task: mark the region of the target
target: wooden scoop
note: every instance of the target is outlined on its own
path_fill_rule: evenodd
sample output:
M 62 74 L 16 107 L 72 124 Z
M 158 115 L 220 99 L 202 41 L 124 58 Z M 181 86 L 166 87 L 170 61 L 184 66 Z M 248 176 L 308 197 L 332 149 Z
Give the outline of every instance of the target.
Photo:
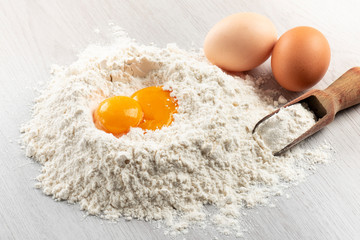
M 308 104 L 310 110 L 313 111 L 317 118 L 317 122 L 309 129 L 278 152 L 273 153 L 275 157 L 283 153 L 301 141 L 317 132 L 325 126 L 329 124 L 334 120 L 336 113 L 340 111 L 360 103 L 360 67 L 354 67 L 347 71 L 327 88 L 324 90 L 311 90 L 283 106 L 283 108 L 294 104 L 304 102 Z M 255 126 L 252 132 L 253 134 L 256 128 L 265 120 L 269 118 L 281 109 L 278 109 L 261 119 Z

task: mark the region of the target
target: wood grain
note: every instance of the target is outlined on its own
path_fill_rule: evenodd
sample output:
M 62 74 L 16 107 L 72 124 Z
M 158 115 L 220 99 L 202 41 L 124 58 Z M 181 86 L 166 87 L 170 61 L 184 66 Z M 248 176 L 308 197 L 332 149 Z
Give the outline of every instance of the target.
M 335 114 L 337 112 L 353 106 L 360 103 L 360 67 L 353 67 L 345 73 L 337 80 L 335 81 L 326 89 L 324 91 L 330 94 L 333 98 L 335 102 Z
M 0 125 L 1 160 L 0 175 L 0 239 L 174 239 L 155 228 L 153 224 L 139 221 L 112 223 L 93 217 L 85 217 L 77 205 L 56 202 L 34 189 L 35 177 L 39 174 L 40 166 L 25 157 L 17 142 L 19 137 L 19 126 L 30 118 L 30 108 L 37 93 L 34 89 L 41 81 L 46 83 L 50 78 L 49 71 L 51 64 L 69 64 L 76 59 L 76 55 L 90 43 L 104 43 L 109 41 L 109 21 L 128 30 L 130 36 L 145 44 L 153 42 L 161 47 L 170 42 L 176 42 L 181 48 L 201 47 L 207 31 L 220 19 L 232 13 L 243 11 L 253 11 L 268 16 L 274 23 L 280 35 L 294 26 L 307 25 L 320 29 L 328 39 L 332 50 L 332 58 L 329 70 L 322 81 L 315 88 L 323 89 L 349 68 L 360 65 L 360 30 L 356 27 L 360 22 L 360 4 L 358 0 L 338 1 L 292 1 L 280 0 L 276 1 L 204 0 L 193 1 L 189 0 L 161 0 L 151 1 L 141 0 L 133 1 L 105 0 L 101 1 L 71 0 L 56 1 L 52 0 L 0 0 L 0 87 L 1 95 L 0 108 L 1 112 Z M 246 215 L 244 224 L 249 230 L 244 236 L 249 239 L 360 239 L 360 146 L 360 107 L 354 107 L 339 113 L 333 123 L 305 142 L 310 147 L 326 140 L 335 148 L 334 161 L 321 167 L 303 183 L 286 191 L 291 197 L 278 197 L 274 199 L 276 207 L 272 208 L 267 207 L 245 210 Z M 210 239 L 217 234 L 213 229 L 205 230 L 195 229 L 185 236 L 179 236 L 175 239 Z M 249 73 L 254 74 L 270 74 L 270 65 L 268 60 L 264 65 Z M 285 97 L 294 98 L 296 94 L 284 92 Z M 278 86 L 275 82 L 270 80 L 269 85 Z M 94 29 L 99 29 L 101 33 L 96 33 Z M 225 239 L 222 235 L 218 235 L 219 239 Z

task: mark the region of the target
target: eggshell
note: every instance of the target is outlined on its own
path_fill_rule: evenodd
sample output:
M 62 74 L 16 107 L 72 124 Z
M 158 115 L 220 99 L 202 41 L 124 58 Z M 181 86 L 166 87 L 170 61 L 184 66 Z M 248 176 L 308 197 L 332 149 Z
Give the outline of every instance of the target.
M 238 13 L 228 16 L 219 22 L 210 30 L 205 39 L 204 46 L 204 52 L 209 61 L 214 64 L 225 70 L 232 71 L 245 71 L 253 69 L 265 61 L 270 55 L 273 47 L 277 39 L 277 35 L 275 27 L 271 21 L 267 17 L 254 13 Z
M 313 86 L 320 81 L 325 74 L 328 68 L 330 62 L 331 54 L 329 43 L 322 33 L 314 28 L 302 26 L 294 28 L 286 32 L 280 37 L 273 50 L 271 62 L 272 70 L 275 78 L 281 86 L 291 91 L 303 91 Z

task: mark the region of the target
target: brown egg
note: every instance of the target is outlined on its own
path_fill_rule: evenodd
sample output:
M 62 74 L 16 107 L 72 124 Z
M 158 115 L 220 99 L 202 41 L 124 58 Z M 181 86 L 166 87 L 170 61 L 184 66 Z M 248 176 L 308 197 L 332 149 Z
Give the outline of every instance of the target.
M 204 44 L 204 51 L 206 56 L 210 62 L 225 70 L 232 71 L 245 71 L 253 69 L 265 61 L 270 55 L 273 47 L 277 39 L 277 35 L 275 27 L 271 21 L 267 17 L 254 13 L 238 13 L 229 16 L 217 23 L 209 32 L 206 37 Z
M 286 32 L 280 37 L 273 50 L 271 62 L 272 70 L 275 78 L 280 85 L 290 91 L 303 91 L 313 86 L 320 81 L 327 71 L 330 61 L 331 54 L 329 45 L 327 40 L 322 33 L 313 28 L 303 26 L 294 28 Z

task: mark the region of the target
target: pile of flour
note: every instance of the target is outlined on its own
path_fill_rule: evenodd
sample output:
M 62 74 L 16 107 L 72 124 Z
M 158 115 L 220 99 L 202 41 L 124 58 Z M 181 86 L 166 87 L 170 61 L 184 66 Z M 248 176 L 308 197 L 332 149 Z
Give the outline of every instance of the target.
M 253 78 L 247 76 L 243 78 L 230 76 L 207 62 L 201 51 L 186 52 L 172 43 L 165 48 L 141 45 L 123 36 L 107 46 L 89 46 L 72 65 L 64 67 L 54 66 L 52 79 L 36 100 L 31 121 L 22 126 L 22 138 L 27 154 L 43 165 L 37 186 L 55 199 L 79 204 L 81 208 L 89 213 L 109 219 L 116 219 L 120 217 L 150 220 L 161 220 L 172 229 L 178 231 L 186 230 L 193 222 L 209 222 L 215 224 L 223 233 L 240 232 L 241 208 L 267 203 L 270 196 L 278 194 L 290 184 L 303 180 L 309 167 L 326 159 L 326 154 L 321 150 L 297 147 L 279 157 L 273 157 L 271 150 L 258 145 L 251 133 L 256 122 L 274 109 L 274 100 L 258 89 Z M 146 134 L 139 128 L 132 128 L 128 134 L 118 138 L 97 129 L 93 123 L 92 112 L 102 100 L 117 95 L 129 96 L 137 90 L 154 85 L 164 85 L 164 89 L 172 90 L 172 94 L 178 101 L 179 107 L 170 126 Z M 214 205 L 217 210 L 210 215 L 203 207 L 207 204 Z

